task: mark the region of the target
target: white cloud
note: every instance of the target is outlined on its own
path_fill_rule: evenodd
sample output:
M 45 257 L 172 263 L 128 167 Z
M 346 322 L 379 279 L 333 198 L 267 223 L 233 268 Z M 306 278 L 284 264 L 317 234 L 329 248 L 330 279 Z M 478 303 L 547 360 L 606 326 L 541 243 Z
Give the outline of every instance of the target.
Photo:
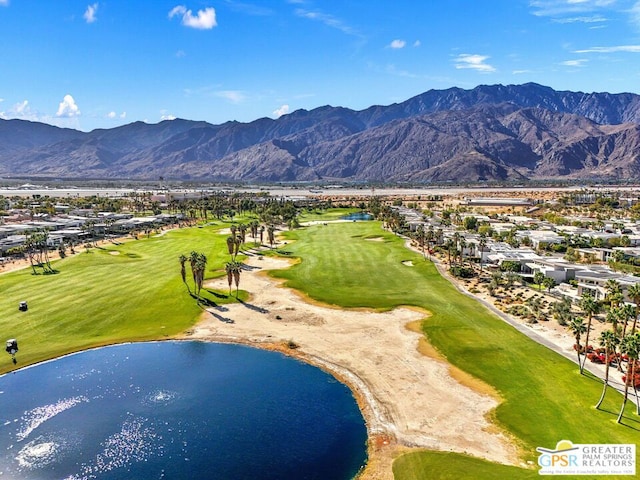
M 529 74 L 533 72 L 530 70 L 522 69 L 524 70 L 513 70 L 512 73 L 514 75 Z
M 246 99 L 246 95 L 240 91 L 228 90 L 219 91 L 215 92 L 216 96 L 223 98 L 233 103 L 240 103 Z
M 413 47 L 417 47 L 416 48 L 421 46 L 421 41 L 419 40 L 417 40 L 413 43 Z
M 97 19 L 96 15 L 98 8 L 99 4 L 97 2 L 95 3 L 87 6 L 87 8 L 83 15 L 83 17 L 87 23 L 94 23 Z
M 184 50 L 178 50 L 175 54 L 176 58 L 182 58 L 186 56 L 186 54 Z
M 612 6 L 617 0 L 532 0 L 528 3 L 533 9 L 533 14 L 537 16 L 548 16 L 553 17 L 594 11 Z
M 585 65 L 588 61 L 587 59 L 577 59 L 573 60 L 569 60 L 559 63 L 564 66 L 575 67 L 584 67 Z
M 64 96 L 63 100 L 60 104 L 57 112 L 55 117 L 62 117 L 69 118 L 81 115 L 80 114 L 79 108 L 76 104 L 74 98 L 68 94 Z
M 406 41 L 398 39 L 394 39 L 390 44 L 389 47 L 393 49 L 401 49 L 405 47 L 406 45 Z
M 295 15 L 304 18 L 320 22 L 332 28 L 334 28 L 346 34 L 360 37 L 360 34 L 353 28 L 335 16 L 319 11 L 312 11 L 300 8 L 295 10 Z
M 194 17 L 192 10 L 188 9 L 182 5 L 178 5 L 171 10 L 168 15 L 170 19 L 177 15 L 182 17 L 181 23 L 185 26 L 197 29 L 211 29 L 217 25 L 215 8 L 208 7 L 203 10 L 198 10 L 197 14 Z
M 608 19 L 602 16 L 596 15 L 591 16 L 585 16 L 573 17 L 565 18 L 553 19 L 553 22 L 565 24 L 574 23 L 597 23 L 606 22 Z
M 0 0 L 0 6 L 8 6 L 9 4 L 9 0 Z
M 14 105 L 13 110 L 14 113 L 19 116 L 22 116 L 26 114 L 30 113 L 29 103 L 26 99 L 24 101 Z
M 285 104 L 283 105 L 274 111 L 273 110 L 273 115 L 277 118 L 281 117 L 283 115 L 287 114 L 289 111 L 289 105 Z
M 472 69 L 482 73 L 487 73 L 494 72 L 496 69 L 492 66 L 484 62 L 490 57 L 488 56 L 480 55 L 476 54 L 459 54 L 454 60 L 456 69 Z
M 118 115 L 115 111 L 110 111 L 107 115 L 106 113 L 106 118 L 110 119 L 114 119 L 118 118 L 122 119 L 126 118 L 126 112 L 122 112 L 122 113 Z
M 621 52 L 636 53 L 640 53 L 640 45 L 623 45 L 619 46 L 612 46 L 606 47 L 598 46 L 580 50 L 576 50 L 572 53 L 614 53 Z
M 165 120 L 171 121 L 176 120 L 174 119 L 178 118 L 173 115 L 169 114 L 162 114 L 160 118 L 161 121 L 167 121 Z

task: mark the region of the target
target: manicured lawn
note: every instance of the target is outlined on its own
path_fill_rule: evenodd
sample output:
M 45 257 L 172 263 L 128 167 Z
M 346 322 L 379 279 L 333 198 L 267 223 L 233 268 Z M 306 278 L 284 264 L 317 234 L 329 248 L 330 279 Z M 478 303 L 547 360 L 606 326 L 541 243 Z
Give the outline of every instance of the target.
M 431 452 L 425 453 L 418 452 L 403 455 L 393 462 L 393 472 L 395 478 L 406 480 L 424 480 L 428 479 L 451 480 L 471 479 L 476 480 L 491 480 L 502 479 L 515 480 L 541 478 L 537 471 L 502 465 L 497 465 L 484 460 L 468 456 L 446 452 Z
M 621 402 L 621 395 L 609 393 L 601 411 L 597 411 L 592 407 L 599 397 L 602 384 L 592 378 L 579 375 L 576 365 L 527 338 L 490 313 L 473 300 L 457 292 L 450 283 L 439 275 L 432 264 L 404 247 L 404 240 L 381 230 L 378 221 L 315 226 L 285 234 L 292 241 L 286 249 L 303 260 L 286 271 L 273 272 L 275 276 L 285 278 L 289 286 L 302 290 L 316 300 L 345 307 L 366 307 L 388 309 L 401 305 L 422 306 L 433 314 L 422 326 L 431 343 L 453 364 L 492 385 L 505 399 L 494 413 L 495 422 L 515 436 L 522 448 L 524 459 L 535 462 L 537 458 L 536 447 L 554 448 L 559 440 L 566 439 L 576 443 L 635 443 L 640 437 L 640 420 L 630 403 L 627 408 L 623 426 L 615 423 L 616 413 Z M 425 452 L 404 460 L 396 469 L 396 478 L 439 478 L 437 469 L 412 477 L 410 471 L 422 471 L 422 465 L 444 464 L 445 460 L 433 452 Z M 468 462 L 467 457 L 452 455 L 446 458 L 447 465 L 453 461 Z M 502 478 L 499 467 L 490 476 Z M 414 267 L 403 265 L 405 260 L 412 260 Z
M 354 208 L 330 208 L 325 210 L 320 210 L 304 211 L 299 217 L 299 222 L 301 223 L 315 221 L 324 221 L 322 222 L 337 220 L 344 216 L 354 213 L 360 212 L 361 210 Z
M 0 276 L 0 341 L 15 337 L 19 340 L 18 366 L 22 366 L 70 352 L 94 346 L 118 342 L 164 338 L 178 333 L 193 325 L 202 311 L 188 294 L 180 276 L 179 254 L 188 255 L 193 250 L 207 254 L 208 260 L 206 278 L 220 275 L 219 270 L 227 260 L 225 236 L 214 232 L 218 227 L 207 227 L 172 231 L 163 236 L 126 242 L 119 245 L 108 244 L 101 249 L 93 248 L 86 254 L 82 248 L 74 255 L 53 264 L 60 273 L 53 275 L 32 275 L 30 268 Z M 203 290 L 201 295 L 217 303 L 233 301 L 225 297 L 227 292 L 213 293 Z M 0 373 L 13 369 L 9 355 L 2 352 L 0 359 Z M 28 300 L 28 312 L 19 312 L 17 307 L 20 300 Z M 190 268 L 187 261 L 187 278 L 192 287 Z

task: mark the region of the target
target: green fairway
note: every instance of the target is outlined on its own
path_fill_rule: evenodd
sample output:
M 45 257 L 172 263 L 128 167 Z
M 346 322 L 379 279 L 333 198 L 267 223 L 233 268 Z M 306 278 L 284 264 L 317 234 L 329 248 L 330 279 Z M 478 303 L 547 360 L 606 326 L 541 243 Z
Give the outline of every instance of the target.
M 404 247 L 404 240 L 381 230 L 378 221 L 322 225 L 285 233 L 287 238 L 293 240 L 286 249 L 303 260 L 286 271 L 273 272 L 275 276 L 286 279 L 288 286 L 302 290 L 316 300 L 345 307 L 368 307 L 388 309 L 401 305 L 421 306 L 433 314 L 423 325 L 424 331 L 430 341 L 451 363 L 494 387 L 504 399 L 493 415 L 496 423 L 512 434 L 521 446 L 524 460 L 535 462 L 537 458 L 536 447 L 554 448 L 557 442 L 564 439 L 577 443 L 635 443 L 640 436 L 640 420 L 629 403 L 622 426 L 615 423 L 616 413 L 621 402 L 621 396 L 610 392 L 600 412 L 592 407 L 600 395 L 601 383 L 595 379 L 579 375 L 576 365 L 524 336 L 479 305 L 476 301 L 461 294 L 446 280 L 439 275 L 432 264 Z M 454 478 L 446 476 L 438 477 L 438 468 L 417 476 L 410 473 L 445 461 L 439 454 L 426 452 L 404 459 L 395 467 L 396 478 Z M 468 462 L 467 457 L 452 455 L 445 458 L 447 465 L 454 460 Z M 486 477 L 503 478 L 497 465 Z M 415 266 L 409 268 L 401 262 L 411 260 Z
M 345 307 L 366 307 L 387 310 L 403 304 L 421 307 L 433 313 L 422 326 L 431 343 L 453 364 L 494 387 L 505 400 L 493 414 L 495 422 L 514 437 L 522 448 L 523 460 L 536 462 L 536 447 L 554 448 L 557 442 L 564 439 L 577 443 L 634 443 L 640 436 L 640 420 L 629 402 L 623 425 L 614 423 L 622 396 L 610 393 L 600 412 L 591 407 L 599 397 L 601 382 L 578 374 L 577 365 L 533 342 L 479 306 L 477 302 L 457 292 L 423 257 L 404 248 L 404 239 L 382 230 L 379 222 L 346 222 L 309 227 L 284 233 L 289 242 L 282 250 L 302 260 L 288 270 L 272 272 L 274 276 L 286 279 L 287 284 L 322 302 Z M 181 281 L 178 255 L 198 251 L 208 256 L 206 278 L 217 277 L 228 258 L 225 237 L 217 232 L 223 225 L 172 231 L 162 236 L 82 251 L 54 264 L 59 274 L 34 276 L 29 269 L 0 276 L 0 336 L 19 339 L 18 367 L 84 348 L 117 342 L 167 338 L 191 327 L 202 312 Z M 463 455 L 421 452 L 400 457 L 393 466 L 396 479 L 431 478 L 528 478 L 536 470 L 499 466 Z M 222 303 L 235 300 L 220 292 L 202 292 L 209 301 Z M 14 368 L 8 354 L 0 364 L 0 373 Z M 28 312 L 19 312 L 17 306 L 22 299 L 30 303 Z M 413 267 L 402 264 L 411 260 Z
M 74 255 L 53 263 L 60 273 L 53 275 L 32 275 L 31 268 L 1 275 L 0 280 L 0 340 L 16 337 L 19 341 L 18 366 L 22 366 L 66 353 L 94 346 L 118 342 L 164 338 L 182 332 L 196 321 L 202 311 L 182 283 L 178 258 L 180 254 L 188 255 L 193 250 L 204 253 L 208 258 L 206 278 L 223 273 L 214 271 L 221 268 L 228 259 L 225 242 L 226 236 L 218 234 L 216 227 L 176 230 L 161 236 L 90 249 L 86 254 L 83 247 Z M 219 303 L 232 301 L 223 294 L 202 290 L 201 295 L 210 300 Z M 7 353 L 0 363 L 0 373 L 14 368 Z M 29 310 L 25 312 L 18 311 L 18 302 L 28 300 Z M 187 279 L 193 290 L 190 269 L 187 261 Z

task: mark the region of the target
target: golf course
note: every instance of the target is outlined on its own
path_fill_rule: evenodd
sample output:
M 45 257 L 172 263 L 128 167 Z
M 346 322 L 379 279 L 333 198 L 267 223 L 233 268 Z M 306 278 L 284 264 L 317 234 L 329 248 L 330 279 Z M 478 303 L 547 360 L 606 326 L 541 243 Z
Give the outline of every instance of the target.
M 602 388 L 601 380 L 588 375 L 580 375 L 576 364 L 527 338 L 450 284 L 427 258 L 406 248 L 404 239 L 384 230 L 379 221 L 330 223 L 331 217 L 300 218 L 302 222 L 312 219 L 321 223 L 280 233 L 283 241 L 275 250 L 265 249 L 264 255 L 278 255 L 294 261 L 289 269 L 273 271 L 271 275 L 314 302 L 338 308 L 386 312 L 405 305 L 425 313 L 420 327 L 430 345 L 454 367 L 468 374 L 468 382 L 483 393 L 492 395 L 500 402 L 489 418 L 494 428 L 504 434 L 519 449 L 520 465 L 502 465 L 466 455 L 461 452 L 415 451 L 399 456 L 393 464 L 394 479 L 537 478 L 536 447 L 552 448 L 562 439 L 578 443 L 635 443 L 640 436 L 640 419 L 632 402 L 628 402 L 622 424 L 615 423 L 623 396 L 610 392 L 599 410 L 594 409 Z M 79 350 L 114 343 L 175 338 L 195 326 L 204 312 L 191 294 L 193 283 L 187 271 L 187 285 L 182 281 L 178 257 L 197 250 L 207 257 L 205 280 L 225 276 L 224 265 L 229 259 L 223 231 L 230 223 L 218 223 L 169 231 L 165 234 L 78 250 L 76 254 L 54 262 L 55 275 L 35 275 L 27 268 L 1 275 L 0 332 L 7 338 L 19 339 L 18 368 Z M 214 290 L 206 287 L 199 293 L 210 306 L 238 301 L 224 289 Z M 0 366 L 3 374 L 15 368 L 7 354 Z M 28 300 L 29 310 L 21 313 L 17 307 L 20 301 Z M 240 299 L 250 299 L 252 291 L 244 291 L 240 281 Z

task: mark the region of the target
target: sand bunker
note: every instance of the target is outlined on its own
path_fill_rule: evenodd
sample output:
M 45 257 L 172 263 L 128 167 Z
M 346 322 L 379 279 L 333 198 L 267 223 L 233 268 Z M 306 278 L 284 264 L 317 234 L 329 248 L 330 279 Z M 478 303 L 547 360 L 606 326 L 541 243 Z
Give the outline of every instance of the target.
M 208 309 L 198 324 L 186 335 L 190 338 L 246 343 L 269 348 L 290 344 L 299 347 L 288 352 L 330 371 L 347 383 L 355 392 L 365 416 L 372 439 L 382 438 L 380 450 L 371 454 L 371 465 L 364 478 L 392 478 L 391 462 L 401 446 L 464 452 L 501 463 L 517 463 L 516 448 L 486 420 L 487 414 L 496 407 L 498 400 L 459 384 L 449 373 L 449 365 L 440 360 L 423 355 L 417 349 L 423 335 L 406 329 L 408 323 L 424 318 L 428 313 L 403 307 L 384 313 L 359 310 L 344 310 L 308 302 L 292 290 L 281 287 L 262 271 L 289 267 L 289 263 L 282 259 L 265 257 L 260 261 L 254 255 L 244 263 L 254 268 L 243 273 L 241 287 L 252 294 L 248 302 Z M 207 282 L 206 287 L 225 291 L 228 287 L 225 278 Z

